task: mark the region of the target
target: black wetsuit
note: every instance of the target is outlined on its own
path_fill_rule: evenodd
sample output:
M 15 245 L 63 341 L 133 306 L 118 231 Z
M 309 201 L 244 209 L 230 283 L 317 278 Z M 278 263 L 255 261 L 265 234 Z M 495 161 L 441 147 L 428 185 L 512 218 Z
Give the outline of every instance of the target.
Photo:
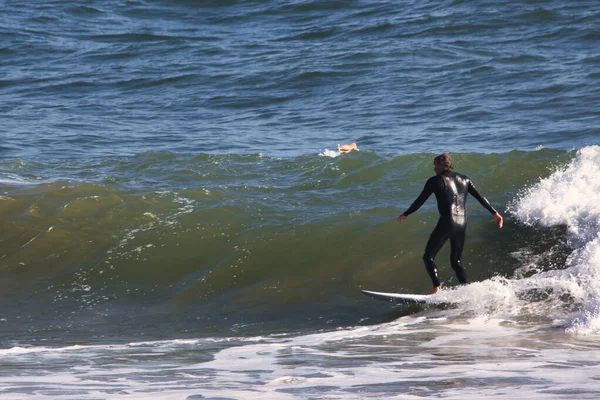
M 451 247 L 451 264 L 459 281 L 463 284 L 467 282 L 466 274 L 461 262 L 461 257 L 464 244 L 467 224 L 466 213 L 466 200 L 469 193 L 475 197 L 481 205 L 493 214 L 497 211 L 491 206 L 487 199 L 480 194 L 468 177 L 452 171 L 446 171 L 431 178 L 427 181 L 421 194 L 403 214 L 407 216 L 419 209 L 433 192 L 436 197 L 440 218 L 427 243 L 423 259 L 427 270 L 435 287 L 440 286 L 436 265 L 434 259 L 446 240 L 450 239 Z

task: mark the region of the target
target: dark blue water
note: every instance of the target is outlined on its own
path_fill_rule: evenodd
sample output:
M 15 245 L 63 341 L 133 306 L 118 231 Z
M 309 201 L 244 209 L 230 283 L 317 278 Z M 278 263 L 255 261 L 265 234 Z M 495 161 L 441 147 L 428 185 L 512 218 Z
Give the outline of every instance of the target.
M 389 1 L 228 1 L 110 2 L 106 1 L 40 2 L 30 5 L 5 0 L 0 25 L 1 148 L 3 157 L 62 158 L 128 155 L 151 150 L 178 152 L 257 153 L 284 155 L 312 154 L 350 140 L 379 153 L 399 154 L 448 151 L 502 152 L 514 149 L 532 150 L 539 146 L 570 149 L 597 143 L 600 66 L 597 46 L 600 12 L 595 2 L 531 1 L 523 2 Z

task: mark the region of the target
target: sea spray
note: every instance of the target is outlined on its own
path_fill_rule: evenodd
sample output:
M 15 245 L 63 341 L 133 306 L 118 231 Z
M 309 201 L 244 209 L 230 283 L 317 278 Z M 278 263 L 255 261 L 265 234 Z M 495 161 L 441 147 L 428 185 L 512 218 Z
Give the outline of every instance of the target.
M 571 162 L 522 192 L 513 203 L 510 208 L 511 213 L 525 225 L 546 227 L 560 225 L 567 226 L 567 240 L 573 251 L 566 261 L 565 269 L 540 273 L 531 280 L 555 279 L 571 287 L 568 293 L 570 300 L 581 304 L 581 308 L 567 319 L 567 330 L 576 333 L 591 333 L 600 331 L 600 204 L 597 199 L 600 194 L 600 146 L 590 146 L 579 150 Z

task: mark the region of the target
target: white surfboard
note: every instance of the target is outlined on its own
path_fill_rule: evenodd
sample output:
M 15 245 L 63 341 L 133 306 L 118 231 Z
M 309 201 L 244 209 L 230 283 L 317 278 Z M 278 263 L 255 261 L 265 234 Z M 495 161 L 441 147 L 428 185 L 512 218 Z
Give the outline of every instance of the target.
M 362 293 L 368 296 L 379 300 L 386 301 L 394 303 L 404 303 L 409 304 L 420 303 L 418 304 L 426 303 L 427 301 L 432 295 L 409 294 L 395 293 L 378 292 L 365 290 L 361 290 Z

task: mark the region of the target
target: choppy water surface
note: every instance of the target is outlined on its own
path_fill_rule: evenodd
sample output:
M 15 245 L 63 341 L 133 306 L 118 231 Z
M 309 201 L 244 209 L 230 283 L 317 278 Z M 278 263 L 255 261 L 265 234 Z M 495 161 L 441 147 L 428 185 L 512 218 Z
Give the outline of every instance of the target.
M 594 2 L 436 2 L 297 1 L 41 2 L 31 5 L 3 2 L 0 30 L 0 399 L 184 399 L 399 398 L 599 398 L 600 263 L 598 110 L 599 101 L 598 8 Z M 425 305 L 389 305 L 363 296 L 359 289 L 420 293 L 431 289 L 420 257 L 438 216 L 433 198 L 399 227 L 395 218 L 411 204 L 432 172 L 432 155 L 449 150 L 460 172 L 467 174 L 506 218 L 503 230 L 496 229 L 488 212 L 470 199 L 468 238 L 463 258 L 472 284 L 457 287 L 445 247 L 437 257 L 445 289 Z M 340 156 L 335 146 L 355 141 L 361 151 Z
M 135 154 L 146 151 L 233 153 L 264 153 L 277 156 L 311 154 L 347 141 L 356 141 L 378 153 L 403 153 L 438 152 L 441 143 L 449 151 L 501 152 L 516 149 L 531 150 L 541 146 L 571 149 L 596 144 L 599 100 L 598 9 L 595 1 L 491 2 L 377 1 L 183 1 L 161 2 L 131 1 L 123 4 L 98 0 L 63 3 L 39 2 L 28 7 L 16 2 L 4 2 L 0 31 L 2 114 L 0 129 L 4 135 L 0 150 L 4 156 L 58 157 L 63 158 Z

